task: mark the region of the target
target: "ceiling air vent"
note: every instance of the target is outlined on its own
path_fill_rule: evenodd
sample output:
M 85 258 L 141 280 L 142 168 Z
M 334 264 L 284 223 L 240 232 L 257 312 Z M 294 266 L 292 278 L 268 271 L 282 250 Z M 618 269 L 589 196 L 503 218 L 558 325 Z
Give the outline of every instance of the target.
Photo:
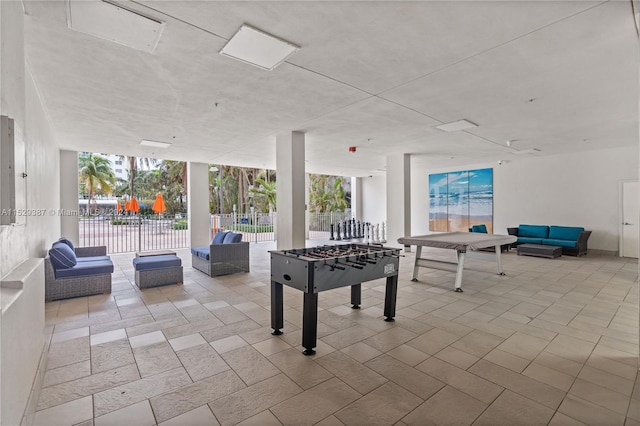
M 164 27 L 164 23 L 123 7 L 119 5 L 105 1 L 94 1 L 68 0 L 68 9 L 67 22 L 70 29 L 123 45 L 135 49 L 151 53 L 155 50 Z

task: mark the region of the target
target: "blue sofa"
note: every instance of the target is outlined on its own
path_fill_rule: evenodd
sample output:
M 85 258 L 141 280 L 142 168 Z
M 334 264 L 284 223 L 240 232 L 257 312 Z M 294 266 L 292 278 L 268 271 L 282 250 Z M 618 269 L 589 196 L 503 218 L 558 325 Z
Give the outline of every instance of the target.
M 520 244 L 534 244 L 556 246 L 562 247 L 562 255 L 568 255 L 579 256 L 587 253 L 587 243 L 592 231 L 587 231 L 582 227 L 553 226 L 539 225 L 529 225 L 521 224 L 517 227 L 507 228 L 508 234 L 517 236 L 516 246 Z
M 74 247 L 72 243 L 65 238 L 61 238 L 52 245 L 45 260 L 45 300 L 48 301 L 106 293 L 111 293 L 111 275 L 114 271 L 114 267 L 110 257 L 106 255 L 106 246 L 88 247 Z
M 225 275 L 240 272 L 249 272 L 249 242 L 242 242 L 242 234 L 223 231 L 216 233 L 209 246 L 197 247 L 191 248 L 192 260 L 192 267 L 211 276 Z
M 482 233 L 487 234 L 488 230 L 485 224 L 481 224 L 477 225 L 473 225 L 470 229 L 469 227 L 469 232 L 476 233 Z M 503 244 L 505 245 L 501 245 L 501 252 L 507 252 L 511 248 L 511 244 Z M 479 249 L 480 251 L 495 252 L 495 247 L 489 247 L 485 248 Z

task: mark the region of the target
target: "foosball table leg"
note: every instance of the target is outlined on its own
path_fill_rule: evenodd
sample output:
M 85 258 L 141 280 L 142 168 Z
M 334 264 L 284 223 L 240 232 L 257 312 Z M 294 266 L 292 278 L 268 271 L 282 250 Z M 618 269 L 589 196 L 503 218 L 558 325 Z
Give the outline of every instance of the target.
M 351 286 L 351 299 L 352 309 L 360 309 L 361 299 L 361 284 L 356 284 Z
M 284 333 L 281 330 L 284 324 L 283 317 L 283 285 L 280 283 L 271 280 L 271 325 L 273 330 L 272 335 L 280 335 Z
M 398 275 L 388 276 L 386 282 L 385 298 L 384 311 L 385 321 L 389 322 L 393 322 L 396 311 L 397 288 L 398 284 Z
M 316 347 L 317 333 L 317 317 L 318 297 L 318 293 L 310 293 L 304 292 L 303 313 L 302 341 L 302 345 L 305 349 L 303 352 L 304 355 L 312 355 L 316 353 L 314 349 Z

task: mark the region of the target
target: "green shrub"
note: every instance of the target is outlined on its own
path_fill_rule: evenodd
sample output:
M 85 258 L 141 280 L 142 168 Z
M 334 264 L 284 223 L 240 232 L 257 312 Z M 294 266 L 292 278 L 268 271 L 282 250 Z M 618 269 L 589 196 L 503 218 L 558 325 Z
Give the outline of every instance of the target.
M 232 231 L 252 233 L 255 232 L 260 233 L 264 233 L 273 232 L 273 225 L 260 224 L 256 226 L 249 224 L 238 224 L 225 227 L 225 231 Z
M 109 223 L 112 225 L 127 225 L 130 223 L 126 220 L 116 219 L 115 220 L 111 220 Z
M 181 219 L 174 222 L 173 221 L 172 228 L 174 230 L 187 230 L 188 228 L 188 220 L 186 219 Z

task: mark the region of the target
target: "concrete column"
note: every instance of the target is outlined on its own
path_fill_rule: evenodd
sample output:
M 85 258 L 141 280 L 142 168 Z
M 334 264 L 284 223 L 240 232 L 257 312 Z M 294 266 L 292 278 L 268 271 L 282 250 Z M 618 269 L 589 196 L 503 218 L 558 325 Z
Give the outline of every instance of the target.
M 60 150 L 60 210 L 67 212 L 78 211 L 79 207 L 78 198 L 78 155 L 76 151 Z M 75 244 L 80 246 L 79 235 L 79 216 L 62 214 L 60 218 L 61 235 L 67 238 Z
M 411 211 L 410 184 L 411 180 L 410 167 L 410 154 L 392 154 L 387 157 L 387 190 L 386 216 L 387 218 L 387 245 L 392 246 L 401 246 L 397 242 L 398 238 L 411 235 Z
M 276 167 L 277 179 L 276 183 L 277 193 L 277 250 L 283 250 L 305 247 L 305 134 L 300 132 L 291 132 L 276 136 Z
M 362 189 L 362 178 L 356 177 L 351 177 L 351 209 L 352 215 L 356 221 L 362 221 L 363 219 Z
M 208 181 L 209 168 L 208 164 L 189 162 L 187 167 L 188 181 L 188 203 L 190 239 L 190 245 L 193 247 L 209 245 L 211 240 L 210 229 L 209 198 L 209 179 Z
M 305 173 L 305 229 L 305 240 L 309 239 L 309 222 L 310 224 L 309 215 L 310 192 L 310 177 L 309 173 Z

